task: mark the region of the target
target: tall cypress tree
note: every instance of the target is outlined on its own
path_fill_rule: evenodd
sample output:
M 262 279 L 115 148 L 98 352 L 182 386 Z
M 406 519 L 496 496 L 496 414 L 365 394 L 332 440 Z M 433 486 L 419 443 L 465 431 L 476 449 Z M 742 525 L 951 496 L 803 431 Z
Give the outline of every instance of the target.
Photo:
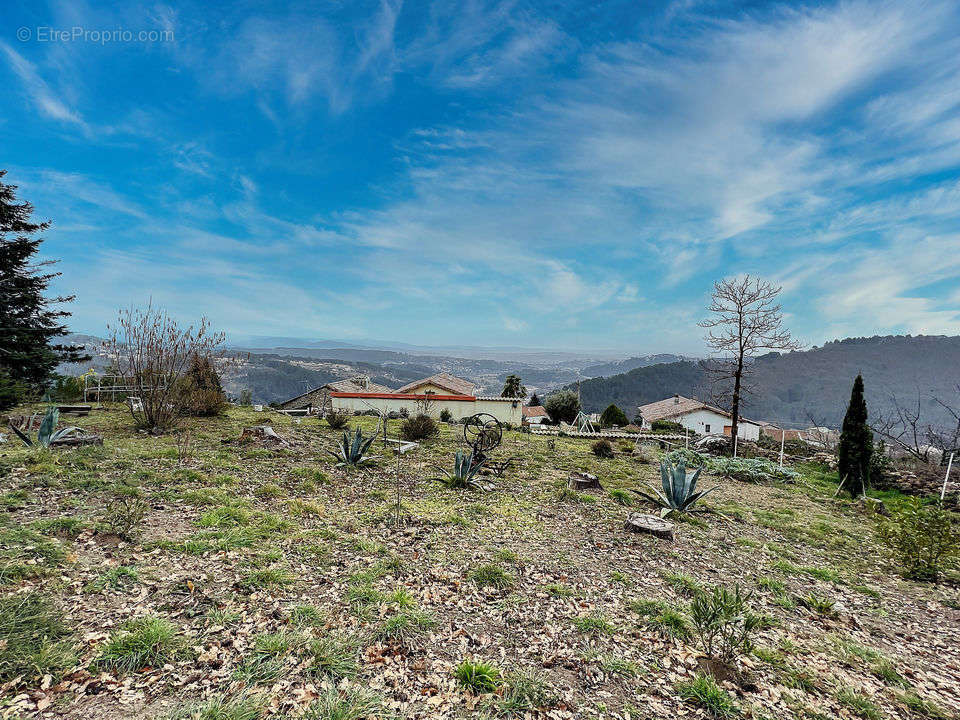
M 2 183 L 6 171 L 0 171 L 0 406 L 10 407 L 16 398 L 9 390 L 12 385 L 40 387 L 48 383 L 59 362 L 79 362 L 90 358 L 80 348 L 56 343 L 57 339 L 69 333 L 62 321 L 71 313 L 53 307 L 58 304 L 73 301 L 73 296 L 44 297 L 50 282 L 61 274 L 45 270 L 56 261 L 37 261 L 35 256 L 43 239 L 37 235 L 49 227 L 49 222 L 32 223 L 33 206 L 29 203 L 16 201 L 16 186 Z
M 854 498 L 864 494 L 869 485 L 871 457 L 873 449 L 872 433 L 867 424 L 867 408 L 864 396 L 864 385 L 862 377 L 859 373 L 853 385 L 850 400 L 843 423 L 838 450 L 838 473 L 846 488 Z

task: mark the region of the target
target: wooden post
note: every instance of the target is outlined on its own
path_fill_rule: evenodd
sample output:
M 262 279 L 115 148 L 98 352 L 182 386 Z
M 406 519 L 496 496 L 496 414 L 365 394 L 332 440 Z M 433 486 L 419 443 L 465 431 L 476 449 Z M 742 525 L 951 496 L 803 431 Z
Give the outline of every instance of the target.
M 944 499 L 946 487 L 948 483 L 948 479 L 951 471 L 954 454 L 952 451 L 949 460 L 948 465 L 940 495 L 940 502 L 942 503 Z
M 685 427 L 685 448 L 689 450 L 689 429 Z
M 733 457 L 737 459 L 738 443 L 738 434 L 734 434 L 733 439 L 734 443 L 733 450 Z
M 781 428 L 781 445 L 779 459 L 779 464 L 780 468 L 783 468 L 784 453 L 785 435 L 785 430 Z

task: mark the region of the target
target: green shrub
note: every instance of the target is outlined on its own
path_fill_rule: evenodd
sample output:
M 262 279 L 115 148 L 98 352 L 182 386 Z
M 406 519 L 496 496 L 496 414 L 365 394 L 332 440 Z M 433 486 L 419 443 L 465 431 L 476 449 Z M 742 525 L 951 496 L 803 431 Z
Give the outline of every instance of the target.
M 592 444 L 591 449 L 595 456 L 599 458 L 614 458 L 614 452 L 613 447 L 609 440 L 605 439 L 599 439 Z
M 562 422 L 572 423 L 580 411 L 581 407 L 580 401 L 576 393 L 568 390 L 562 390 L 549 395 L 544 402 L 544 407 L 554 423 Z
M 189 368 L 177 383 L 175 401 L 183 413 L 190 416 L 205 417 L 220 415 L 227 409 L 228 403 L 218 374 L 210 357 L 194 354 Z
M 614 489 L 609 492 L 610 496 L 617 504 L 628 507 L 633 505 L 633 498 L 629 493 L 621 489 Z
M 341 636 L 324 636 L 311 641 L 308 646 L 307 653 L 309 660 L 307 667 L 307 672 L 312 675 L 335 679 L 342 678 L 350 678 L 356 676 L 359 671 L 357 656 L 358 643 L 354 638 Z
M 339 689 L 330 686 L 322 692 L 319 698 L 313 701 L 304 714 L 299 716 L 300 720 L 361 720 L 367 718 L 375 718 L 388 717 L 381 714 L 382 706 L 382 698 L 362 688 L 353 686 Z
M 677 422 L 666 420 L 655 420 L 650 423 L 651 430 L 654 432 L 680 434 L 686 434 L 687 430 L 683 425 Z
M 780 468 L 778 464 L 763 458 L 739 458 L 715 457 L 709 459 L 706 464 L 707 470 L 719 476 L 741 481 L 757 483 L 775 481 L 791 482 L 796 480 L 801 476 L 798 472 L 785 468 Z
M 663 455 L 664 459 L 675 465 L 682 460 L 687 468 L 697 468 L 702 467 L 706 464 L 708 457 L 696 451 L 685 448 L 679 448 Z
M 408 645 L 426 636 L 437 624 L 435 618 L 427 612 L 413 610 L 399 613 L 384 621 L 376 633 L 377 640 L 393 642 L 403 645 Z
M 469 577 L 480 587 L 490 586 L 500 589 L 510 588 L 514 582 L 514 577 L 497 565 L 493 564 L 484 564 L 471 571 Z
M 937 504 L 928 504 L 917 498 L 908 498 L 892 518 L 881 522 L 878 529 L 879 538 L 902 569 L 906 577 L 917 580 L 938 581 L 945 567 L 954 562 L 960 550 L 960 533 L 952 515 Z
M 697 675 L 692 681 L 680 683 L 677 687 L 680 697 L 686 701 L 700 706 L 714 718 L 721 719 L 734 717 L 738 714 L 739 710 L 728 693 L 717 685 L 712 677 L 704 675 Z
M 454 673 L 457 680 L 464 688 L 473 693 L 480 694 L 496 691 L 500 683 L 500 672 L 496 667 L 488 663 L 468 660 L 463 660 Z
M 709 593 L 699 593 L 692 600 L 690 610 L 691 621 L 695 635 L 707 656 L 729 663 L 742 653 L 749 653 L 752 648 L 751 635 L 760 627 L 760 618 L 750 610 L 748 603 L 750 596 L 749 592 L 742 592 L 738 585 L 731 590 L 725 587 L 716 587 Z
M 66 640 L 70 633 L 63 620 L 62 615 L 47 598 L 36 592 L 0 597 L 0 681 L 9 681 L 19 676 L 25 683 L 48 673 L 55 675 L 73 662 L 72 648 Z
M 428 415 L 421 413 L 407 419 L 401 424 L 400 436 L 403 440 L 417 442 L 422 441 L 435 436 L 439 433 L 439 428 L 435 420 Z
M 130 541 L 149 511 L 149 505 L 141 498 L 131 495 L 118 495 L 109 501 L 101 518 L 102 528 L 108 533 Z
M 180 652 L 182 645 L 174 625 L 165 619 L 154 616 L 146 616 L 127 622 L 122 631 L 113 633 L 92 665 L 99 669 L 138 670 L 147 667 L 158 667 L 174 659 Z
M 449 423 L 453 418 L 452 413 L 447 409 L 445 408 L 440 411 L 439 416 L 440 421 L 445 423 Z
M 498 692 L 499 698 L 493 702 L 492 708 L 497 715 L 525 717 L 527 713 L 534 712 L 540 708 L 548 707 L 555 704 L 557 700 L 555 692 L 544 678 L 535 672 L 522 670 L 506 675 Z
M 628 425 L 629 421 L 625 413 L 616 404 L 610 404 L 603 412 L 600 418 L 600 424 L 604 427 L 618 426 L 621 427 Z
M 347 425 L 349 417 L 346 413 L 337 411 L 331 411 L 326 414 L 325 419 L 328 425 L 331 429 L 338 430 L 344 429 Z

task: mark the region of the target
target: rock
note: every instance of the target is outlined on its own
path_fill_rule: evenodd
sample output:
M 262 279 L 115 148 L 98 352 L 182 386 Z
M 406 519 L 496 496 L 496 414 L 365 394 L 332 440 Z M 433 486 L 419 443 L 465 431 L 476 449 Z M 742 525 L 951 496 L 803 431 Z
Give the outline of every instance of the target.
M 580 491 L 587 489 L 603 489 L 597 477 L 589 473 L 573 471 L 568 478 L 568 485 L 571 489 Z
M 883 501 L 879 499 L 863 496 L 858 499 L 857 504 L 858 509 L 865 514 L 870 515 L 876 515 L 889 516 L 890 514 Z
M 660 538 L 672 541 L 674 538 L 674 525 L 659 517 L 653 515 L 638 513 L 632 513 L 628 516 L 624 528 L 632 532 L 650 534 Z

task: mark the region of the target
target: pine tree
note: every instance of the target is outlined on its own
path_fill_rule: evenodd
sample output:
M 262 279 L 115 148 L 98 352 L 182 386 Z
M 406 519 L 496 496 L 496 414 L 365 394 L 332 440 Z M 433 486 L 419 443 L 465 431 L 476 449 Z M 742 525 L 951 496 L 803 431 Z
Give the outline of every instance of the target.
M 536 407 L 542 405 L 542 403 L 539 398 L 536 392 L 534 392 L 531 397 L 528 404 L 531 407 Z
M 604 411 L 601 416 L 600 421 L 601 425 L 605 427 L 614 426 L 624 426 L 630 423 L 625 413 L 616 404 L 610 404 Z
M 38 261 L 34 258 L 43 239 L 36 235 L 49 227 L 49 222 L 31 223 L 33 207 L 29 202 L 17 202 L 14 185 L 0 184 L 0 373 L 5 387 L 9 388 L 11 384 L 41 387 L 48 383 L 57 365 L 62 362 L 81 362 L 90 358 L 77 348 L 53 342 L 69 332 L 61 321 L 71 313 L 53 308 L 55 304 L 73 301 L 73 296 L 44 297 L 48 286 L 60 273 L 44 272 L 54 261 Z M 2 392 L 3 399 L 8 408 L 12 403 L 12 393 Z M 7 172 L 0 171 L 0 181 Z
M 517 375 L 511 374 L 506 379 L 504 387 L 500 397 L 524 398 L 527 392 L 525 387 L 522 384 L 521 378 Z
M 863 495 L 869 486 L 871 459 L 873 448 L 872 432 L 867 424 L 867 408 L 864 396 L 864 385 L 862 376 L 858 374 L 854 383 L 848 408 L 843 422 L 838 451 L 838 473 L 844 486 L 854 498 Z

